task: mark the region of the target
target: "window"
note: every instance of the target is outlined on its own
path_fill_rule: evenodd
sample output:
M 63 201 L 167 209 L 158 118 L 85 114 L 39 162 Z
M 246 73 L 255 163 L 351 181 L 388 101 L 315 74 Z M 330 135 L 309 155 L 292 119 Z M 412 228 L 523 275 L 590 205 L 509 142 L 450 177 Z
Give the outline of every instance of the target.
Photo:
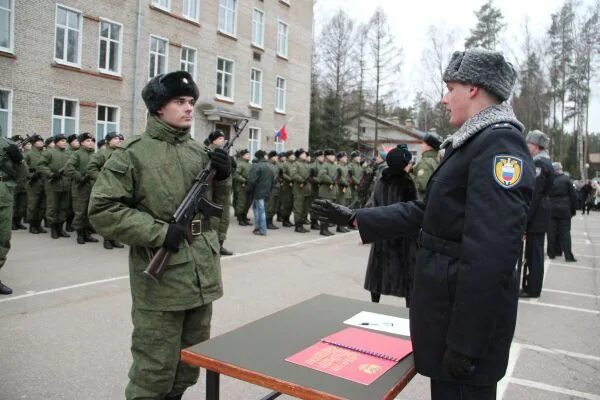
M 0 50 L 11 52 L 13 51 L 14 21 L 13 0 L 0 0 Z
M 231 100 L 233 99 L 233 79 L 234 65 L 233 61 L 222 58 L 217 58 L 217 79 L 216 96 Z
M 248 147 L 249 151 L 252 156 L 254 155 L 256 151 L 260 150 L 260 129 L 256 128 L 249 128 L 249 140 Z
M 236 35 L 237 4 L 237 0 L 219 0 L 219 31 L 232 36 Z
M 275 142 L 274 140 L 275 146 L 275 151 L 279 153 L 285 151 L 285 142 L 279 139 L 280 138 L 275 138 Z
M 97 108 L 96 135 L 96 140 L 98 141 L 102 139 L 107 133 L 114 132 L 119 132 L 119 109 L 116 107 L 107 106 L 103 105 L 98 105 Z
M 254 106 L 261 107 L 262 105 L 262 71 L 255 69 L 251 69 L 251 77 L 250 100 L 250 104 Z
M 286 103 L 286 79 L 277 76 L 276 85 L 276 96 L 275 111 L 282 113 L 285 113 Z
M 107 73 L 115 74 L 119 75 L 121 71 L 121 42 L 122 26 L 105 20 L 101 20 L 100 25 L 100 36 L 99 59 L 99 67 L 100 71 Z
M 252 44 L 260 48 L 264 48 L 264 33 L 265 29 L 264 20 L 264 12 L 255 8 L 253 11 L 252 28 Z
M 170 0 L 152 0 L 152 4 L 157 7 L 163 9 L 167 11 L 170 11 Z
M 360 128 L 361 130 L 361 134 L 366 134 L 366 127 L 362 127 Z
M 150 47 L 149 54 L 150 58 L 149 63 L 149 79 L 150 79 L 157 75 L 165 73 L 167 70 L 168 42 L 167 40 L 154 36 L 150 36 Z
M 0 137 L 12 137 L 11 130 L 12 108 L 12 91 L 8 90 L 4 90 L 0 89 Z
M 57 6 L 56 11 L 55 47 L 55 60 L 62 63 L 80 66 L 81 56 L 80 58 L 82 21 L 81 13 L 71 9 L 66 8 L 62 6 Z
M 196 68 L 196 51 L 195 49 L 183 46 L 181 50 L 181 61 L 180 70 L 189 72 L 195 80 Z
M 201 0 L 183 0 L 183 15 L 184 17 L 194 21 L 198 21 L 199 19 L 199 1 Z
M 278 21 L 278 30 L 277 51 L 277 55 L 286 58 L 288 57 L 288 25 L 282 21 Z
M 77 133 L 78 129 L 77 125 L 78 119 L 78 102 L 73 100 L 54 98 L 53 103 L 52 133 L 52 135 L 63 134 L 68 135 Z

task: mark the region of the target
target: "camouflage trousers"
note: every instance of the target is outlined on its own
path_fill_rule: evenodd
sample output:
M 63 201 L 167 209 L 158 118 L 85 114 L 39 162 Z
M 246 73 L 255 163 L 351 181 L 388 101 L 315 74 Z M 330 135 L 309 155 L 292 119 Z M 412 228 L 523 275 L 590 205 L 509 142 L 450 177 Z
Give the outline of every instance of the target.
M 70 195 L 70 191 L 54 191 L 49 189 L 47 184 L 46 191 L 46 219 L 49 224 L 55 224 L 64 223 L 67 218 L 67 214 L 69 213 L 71 196 Z
M 180 361 L 180 351 L 185 348 L 207 340 L 210 336 L 210 325 L 212 314 L 212 303 L 192 309 L 177 311 L 161 311 L 132 308 L 133 333 L 131 349 L 133 358 L 133 362 L 129 372 L 129 382 L 126 388 L 125 393 L 127 400 L 162 400 L 165 396 L 174 397 L 183 393 L 189 387 L 197 382 L 199 375 L 199 368 L 190 366 Z
M 13 199 L 13 189 L 4 182 L 0 182 L 0 269 L 6 261 L 7 255 L 10 249 L 10 243 L 12 231 Z
M 72 192 L 72 198 L 74 218 L 73 219 L 73 228 L 78 230 L 89 229 L 90 225 L 88 218 L 88 208 L 91 191 L 91 186 L 89 183 L 82 186 L 73 183 Z
M 34 182 L 30 183 L 27 189 L 27 217 L 28 221 L 33 223 L 37 223 L 41 221 L 45 214 L 46 204 L 46 199 L 45 194 L 44 183 L 38 180 Z
M 20 221 L 24 219 L 27 220 L 27 192 L 22 190 L 18 192 L 15 192 L 14 196 L 13 211 L 13 217 L 16 221 Z

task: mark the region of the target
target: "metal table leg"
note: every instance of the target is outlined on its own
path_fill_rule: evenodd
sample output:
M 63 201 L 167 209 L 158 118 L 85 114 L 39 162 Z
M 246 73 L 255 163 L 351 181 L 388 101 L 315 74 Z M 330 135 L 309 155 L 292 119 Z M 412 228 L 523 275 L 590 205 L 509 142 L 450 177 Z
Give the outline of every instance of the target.
M 261 399 L 259 400 L 273 400 L 281 396 L 281 393 L 277 392 L 273 392 L 268 395 L 264 397 Z
M 219 400 L 220 392 L 220 374 L 214 371 L 206 370 L 206 400 Z

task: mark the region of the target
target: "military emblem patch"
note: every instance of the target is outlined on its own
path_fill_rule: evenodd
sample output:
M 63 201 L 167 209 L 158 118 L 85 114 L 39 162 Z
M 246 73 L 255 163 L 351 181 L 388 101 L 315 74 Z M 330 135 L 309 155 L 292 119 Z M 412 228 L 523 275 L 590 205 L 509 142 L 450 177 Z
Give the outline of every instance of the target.
M 493 163 L 493 172 L 496 182 L 502 187 L 507 189 L 515 187 L 521 180 L 523 168 L 523 161 L 519 158 L 508 155 L 495 155 Z

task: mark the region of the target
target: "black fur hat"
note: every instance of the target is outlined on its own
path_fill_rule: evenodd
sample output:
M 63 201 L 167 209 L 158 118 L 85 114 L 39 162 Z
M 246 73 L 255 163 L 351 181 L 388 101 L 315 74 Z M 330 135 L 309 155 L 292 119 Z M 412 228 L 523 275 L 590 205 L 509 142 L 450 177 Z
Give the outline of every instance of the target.
M 315 158 L 321 156 L 325 155 L 323 150 L 316 150 L 313 154 L 313 155 Z
M 93 139 L 91 140 L 95 141 L 95 137 L 91 134 L 88 132 L 83 132 L 85 133 L 81 133 L 77 138 L 77 139 L 80 143 L 88 139 Z
M 24 140 L 24 138 L 20 135 L 14 135 L 9 139 L 16 143 L 22 143 Z
M 56 143 L 62 140 L 67 140 L 67 138 L 66 136 L 62 134 L 57 134 L 59 135 L 55 135 L 53 138 L 54 143 Z
M 109 132 L 104 136 L 104 140 L 107 142 L 114 138 L 118 138 L 121 136 L 116 132 Z
M 401 169 L 405 168 L 412 159 L 412 155 L 408 149 L 408 146 L 405 144 L 400 144 L 395 148 L 389 151 L 386 158 L 386 162 L 391 169 Z
M 102 139 L 97 142 L 97 148 L 99 149 L 106 144 L 106 140 L 104 139 Z
M 254 155 L 254 157 L 258 160 L 262 160 L 264 159 L 266 154 L 268 154 L 263 150 L 257 150 Z
M 44 145 L 46 146 L 50 145 L 49 144 L 54 142 L 54 137 L 51 136 L 47 138 L 44 141 Z
M 33 144 L 34 143 L 40 141 L 44 141 L 43 137 L 41 135 L 37 134 L 34 134 L 29 137 L 29 142 Z
M 361 153 L 360 155 L 360 152 L 356 151 L 353 151 L 350 155 L 350 156 L 352 159 L 356 157 L 360 157 Z
M 287 157 L 287 153 L 285 152 L 280 152 L 278 155 L 280 158 Z
M 297 149 L 294 153 L 295 157 L 298 158 L 299 158 L 301 154 L 306 153 L 306 151 L 304 149 L 300 148 L 301 149 Z
M 440 147 L 442 143 L 442 140 L 440 136 L 436 133 L 432 132 L 427 132 L 423 141 L 428 145 L 437 151 Z
M 324 151 L 324 155 L 327 156 L 331 155 L 335 155 L 335 150 L 331 149 L 327 149 Z
M 78 135 L 74 134 L 72 134 L 67 137 L 67 141 L 70 145 L 73 141 L 78 140 Z
M 249 154 L 249 150 L 247 149 L 243 149 L 238 152 L 238 157 L 241 157 L 245 155 L 245 154 Z
M 468 50 L 454 52 L 446 69 L 443 75 L 444 82 L 453 82 L 468 83 L 483 88 L 503 101 L 507 100 L 510 96 L 517 77 L 517 73 L 512 64 L 506 61 L 502 53 L 479 48 L 466 49 Z
M 268 153 L 268 158 L 270 159 L 274 157 L 278 157 L 280 155 L 275 151 L 273 150 Z
M 199 91 L 191 75 L 185 71 L 176 71 L 165 74 L 160 74 L 151 79 L 142 90 L 142 97 L 149 112 L 154 114 L 163 106 L 175 97 L 182 96 L 189 96 L 197 100 L 199 96 Z
M 225 137 L 225 134 L 220 130 L 216 130 L 212 132 L 211 132 L 208 137 L 208 141 L 211 143 L 221 137 Z
M 343 151 L 337 153 L 336 157 L 338 160 L 344 157 L 347 157 L 347 153 Z

